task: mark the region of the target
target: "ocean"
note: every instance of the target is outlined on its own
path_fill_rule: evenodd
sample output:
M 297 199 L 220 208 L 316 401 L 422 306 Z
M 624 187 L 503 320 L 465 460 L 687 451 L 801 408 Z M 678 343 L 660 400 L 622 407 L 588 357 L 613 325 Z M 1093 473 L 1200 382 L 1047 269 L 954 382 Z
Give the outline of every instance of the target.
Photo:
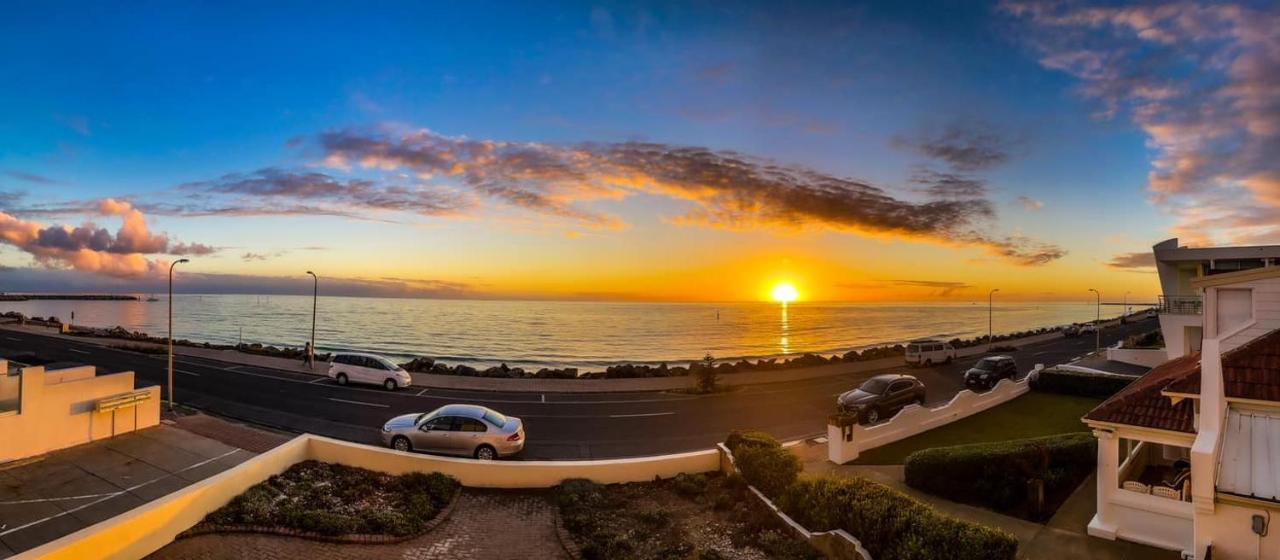
M 316 337 L 319 351 L 346 350 L 367 351 L 398 358 L 429 356 L 447 363 L 487 366 L 505 363 L 513 367 L 576 367 L 586 371 L 621 363 L 683 363 L 710 354 L 720 359 L 781 357 L 809 352 L 825 355 L 924 337 L 966 338 L 987 334 L 987 303 L 815 303 L 654 303 L 393 299 L 321 296 L 318 302 Z M 174 300 L 174 337 L 221 344 L 251 343 L 302 346 L 310 337 L 312 304 L 311 296 L 177 295 Z M 77 325 L 124 328 L 163 337 L 166 331 L 166 301 L 162 295 L 159 301 L 46 301 L 0 302 L 0 311 L 17 311 L 30 316 L 56 316 Z M 996 334 L 1091 320 L 1096 316 L 1093 303 L 1033 302 L 996 302 L 993 315 Z M 1102 306 L 1103 318 L 1120 315 L 1119 306 Z

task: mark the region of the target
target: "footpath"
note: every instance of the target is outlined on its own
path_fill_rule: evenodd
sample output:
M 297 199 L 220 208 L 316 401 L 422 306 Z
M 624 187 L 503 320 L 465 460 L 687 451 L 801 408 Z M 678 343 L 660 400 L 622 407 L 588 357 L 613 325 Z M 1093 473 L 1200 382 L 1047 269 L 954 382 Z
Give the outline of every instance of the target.
M 436 389 L 512 392 L 565 393 L 655 392 L 692 389 L 696 380 L 691 376 L 611 379 L 515 379 L 429 374 L 412 372 L 413 386 Z M 787 382 L 885 370 L 905 365 L 901 356 L 865 361 L 773 370 L 729 373 L 720 375 L 717 382 L 730 387 Z M 317 363 L 311 368 L 297 360 L 245 353 L 230 349 L 225 350 L 174 345 L 174 355 L 225 362 L 229 364 L 273 369 L 320 376 L 327 375 L 327 363 Z M 126 346 L 163 350 L 165 345 L 124 339 L 70 335 L 52 332 L 50 328 L 29 325 L 1 324 L 0 328 L 107 347 Z M 997 345 L 1019 347 L 1060 338 L 1058 331 L 1023 338 L 1001 341 Z M 986 353 L 986 345 L 957 349 L 957 359 Z M 1103 323 L 1108 327 L 1118 324 L 1117 319 Z

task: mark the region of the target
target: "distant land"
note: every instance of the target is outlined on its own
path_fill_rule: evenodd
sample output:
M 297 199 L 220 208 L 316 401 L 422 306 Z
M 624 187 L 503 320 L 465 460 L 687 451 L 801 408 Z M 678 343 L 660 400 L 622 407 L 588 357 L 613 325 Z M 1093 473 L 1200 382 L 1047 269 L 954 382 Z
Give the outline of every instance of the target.
M 0 301 L 56 300 L 93 301 L 105 300 L 110 301 L 139 301 L 138 296 L 126 295 L 106 295 L 84 294 L 0 294 Z

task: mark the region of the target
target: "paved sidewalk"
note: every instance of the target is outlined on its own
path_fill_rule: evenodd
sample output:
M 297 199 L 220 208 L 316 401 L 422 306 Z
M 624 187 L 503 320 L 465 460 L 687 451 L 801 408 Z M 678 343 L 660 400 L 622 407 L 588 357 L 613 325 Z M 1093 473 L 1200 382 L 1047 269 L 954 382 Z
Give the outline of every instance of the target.
M 559 559 L 567 557 L 560 546 L 555 528 L 556 509 L 543 494 L 464 489 L 449 519 L 429 533 L 402 543 L 368 545 L 327 543 L 291 537 L 251 534 L 209 534 L 178 540 L 147 557 L 152 560 L 284 559 L 337 560 L 376 558 L 474 560 Z
M 0 467 L 0 558 L 38 546 L 119 514 L 239 464 L 256 454 L 172 426 L 162 425 L 54 452 L 37 459 Z

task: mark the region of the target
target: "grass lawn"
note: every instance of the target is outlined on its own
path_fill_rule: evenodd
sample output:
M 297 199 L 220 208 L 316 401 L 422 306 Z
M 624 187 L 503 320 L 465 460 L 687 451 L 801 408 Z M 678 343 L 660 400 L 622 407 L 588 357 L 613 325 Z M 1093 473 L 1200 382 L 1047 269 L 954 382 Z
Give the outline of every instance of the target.
M 921 449 L 975 443 L 1010 440 L 1089 430 L 1079 419 L 1103 400 L 1098 398 L 1054 394 L 1032 391 L 1003 405 L 918 435 L 862 453 L 853 464 L 903 464 L 910 453 Z

